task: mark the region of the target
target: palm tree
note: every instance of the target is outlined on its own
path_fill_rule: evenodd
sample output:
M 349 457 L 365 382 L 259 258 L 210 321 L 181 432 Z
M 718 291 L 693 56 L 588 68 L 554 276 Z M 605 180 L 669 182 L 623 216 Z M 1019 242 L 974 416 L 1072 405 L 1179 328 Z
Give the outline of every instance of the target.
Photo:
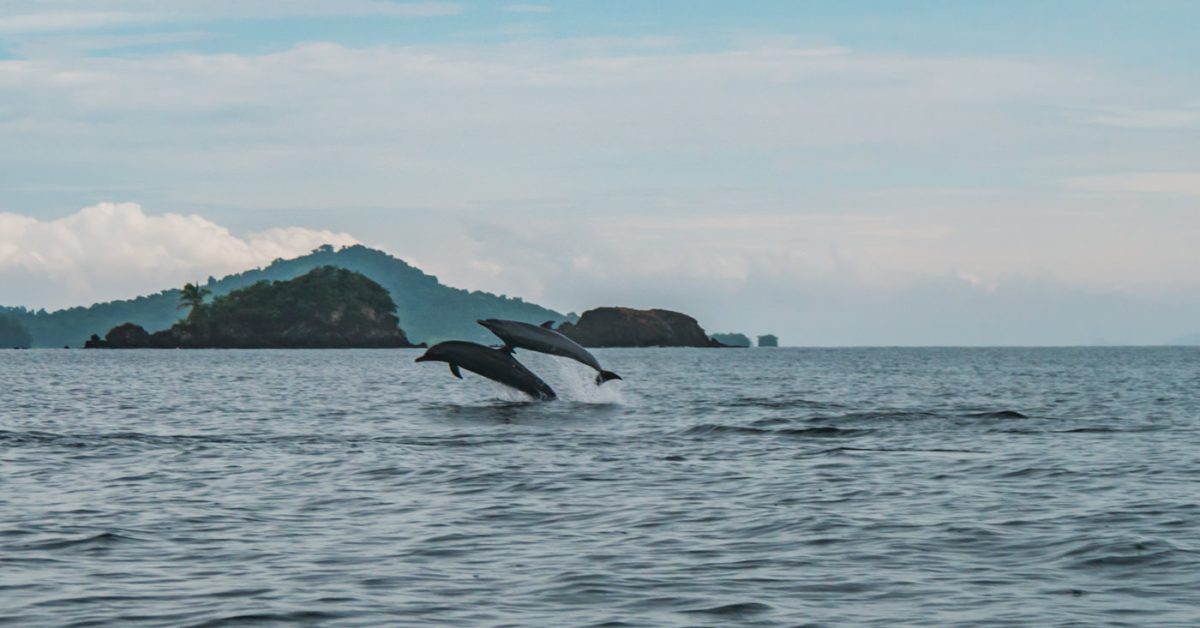
M 191 308 L 189 318 L 196 313 L 203 304 L 205 297 L 211 294 L 211 290 L 193 283 L 187 283 L 182 288 L 180 292 L 180 302 L 176 309 Z

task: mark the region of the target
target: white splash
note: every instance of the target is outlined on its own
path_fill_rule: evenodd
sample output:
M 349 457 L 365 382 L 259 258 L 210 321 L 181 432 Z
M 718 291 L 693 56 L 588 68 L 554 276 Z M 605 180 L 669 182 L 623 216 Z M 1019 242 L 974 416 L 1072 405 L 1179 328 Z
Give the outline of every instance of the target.
M 621 380 L 612 380 L 600 386 L 595 385 L 596 371 L 571 359 L 552 356 L 548 356 L 544 362 L 554 365 L 556 371 L 552 386 L 558 394 L 560 399 L 576 402 L 590 404 L 624 405 L 625 401 Z

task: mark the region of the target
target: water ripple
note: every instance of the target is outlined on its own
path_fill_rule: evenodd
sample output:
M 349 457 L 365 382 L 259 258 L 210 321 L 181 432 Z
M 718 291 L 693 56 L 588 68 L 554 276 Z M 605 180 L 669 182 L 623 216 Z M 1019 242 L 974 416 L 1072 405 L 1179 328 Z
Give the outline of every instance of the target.
M 600 360 L 626 379 L 596 388 L 585 369 L 550 361 L 535 366 L 562 395 L 559 401 L 535 404 L 475 378 L 459 381 L 442 370 L 415 368 L 412 351 L 7 352 L 0 356 L 0 623 L 13 626 L 478 625 L 679 626 L 976 625 L 1195 625 L 1200 567 L 1200 509 L 1194 486 L 1200 467 L 1200 354 L 1185 349 L 619 350 L 601 351 Z

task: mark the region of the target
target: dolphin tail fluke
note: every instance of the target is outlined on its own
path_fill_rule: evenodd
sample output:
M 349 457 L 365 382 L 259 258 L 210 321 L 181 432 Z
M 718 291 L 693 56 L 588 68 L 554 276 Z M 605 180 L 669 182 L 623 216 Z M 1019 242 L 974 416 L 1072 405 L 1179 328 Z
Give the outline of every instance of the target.
M 595 377 L 595 382 L 597 386 L 601 385 L 606 382 L 612 380 L 621 380 L 622 378 L 616 373 L 609 371 L 600 370 L 599 374 Z

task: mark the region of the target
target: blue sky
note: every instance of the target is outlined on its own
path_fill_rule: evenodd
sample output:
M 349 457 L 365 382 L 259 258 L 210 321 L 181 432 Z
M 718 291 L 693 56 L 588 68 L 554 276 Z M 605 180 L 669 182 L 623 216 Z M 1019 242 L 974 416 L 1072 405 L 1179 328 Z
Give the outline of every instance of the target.
M 688 310 L 714 329 L 778 334 L 792 344 L 1067 344 L 1097 342 L 1160 342 L 1200 330 L 1200 134 L 1199 5 L 1188 2 L 391 2 L 387 0 L 0 2 L 0 246 L 0 303 L 55 307 L 134 295 L 302 252 L 323 241 L 364 242 L 406 258 L 455 285 L 518 295 L 567 311 L 614 303 Z
M 903 51 L 918 54 L 1008 54 L 1071 57 L 1116 63 L 1185 69 L 1200 51 L 1191 28 L 1200 11 L 1194 3 L 1180 0 L 1023 2 L 985 3 L 942 0 L 893 2 L 793 1 L 722 2 L 687 0 L 633 1 L 614 0 L 541 3 L 472 2 L 359 2 L 360 9 L 339 9 L 334 2 L 262 3 L 239 9 L 236 3 L 169 2 L 6 2 L 5 53 L 8 58 L 21 58 L 22 45 L 55 36 L 100 35 L 187 35 L 185 41 L 123 46 L 94 54 L 138 54 L 169 51 L 256 53 L 284 50 L 300 42 L 331 41 L 350 46 L 446 43 L 499 43 L 538 38 L 626 37 L 676 37 L 692 49 L 720 49 L 741 38 L 798 37 L 816 41 L 834 41 L 861 51 Z M 65 20 L 36 27 L 28 17 L 57 15 Z M 387 6 L 411 7 L 410 14 L 388 15 Z

